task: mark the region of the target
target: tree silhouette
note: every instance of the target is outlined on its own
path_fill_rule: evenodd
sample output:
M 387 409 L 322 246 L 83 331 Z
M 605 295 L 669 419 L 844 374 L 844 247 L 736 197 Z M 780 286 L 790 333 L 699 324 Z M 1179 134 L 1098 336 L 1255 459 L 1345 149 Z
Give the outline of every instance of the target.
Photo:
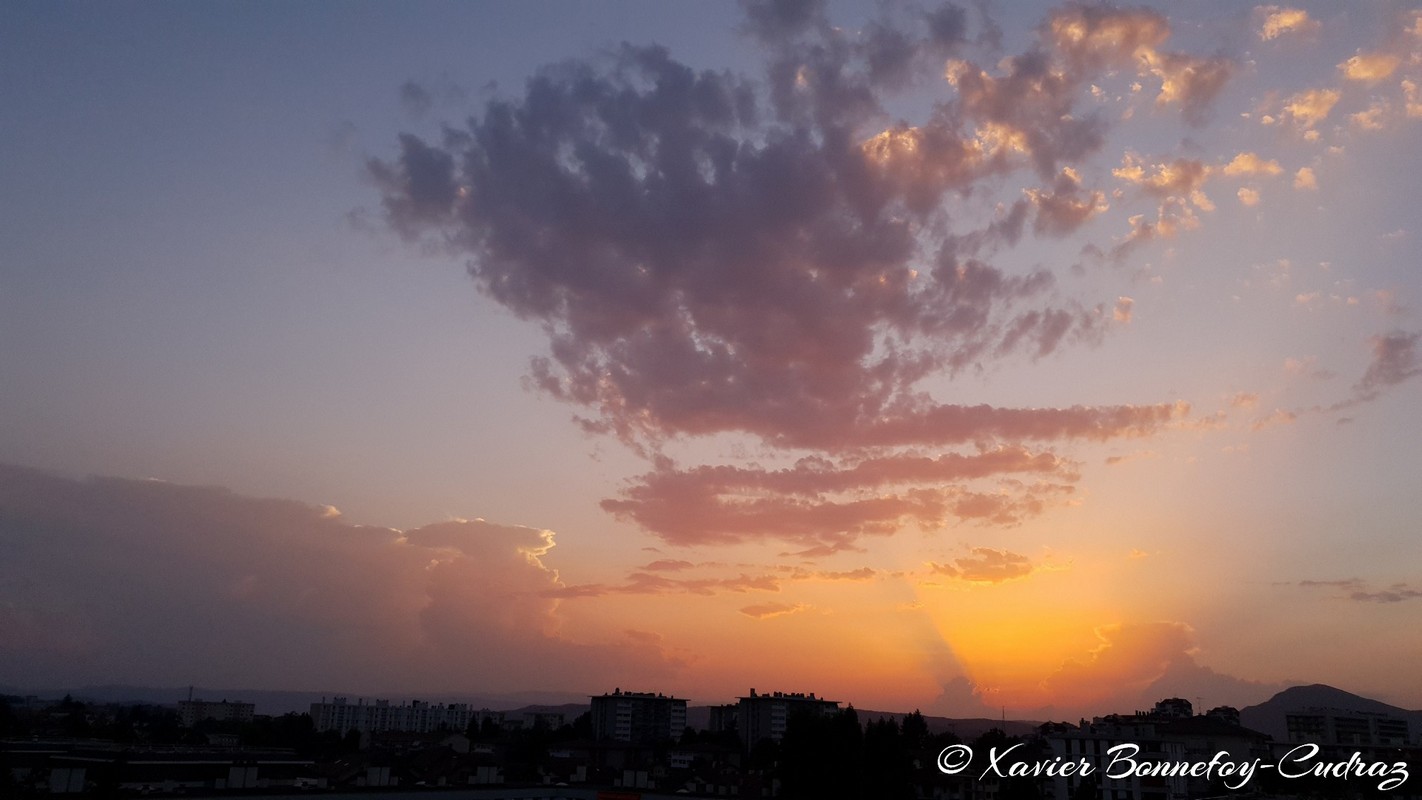
M 906 747 L 911 751 L 915 751 L 922 747 L 929 735 L 927 722 L 919 710 L 915 709 L 911 714 L 905 716 L 902 723 L 902 733 Z
M 890 800 L 911 800 L 914 796 L 912 755 L 897 723 L 891 717 L 869 722 L 865 727 L 864 736 L 863 775 L 862 784 L 865 796 Z

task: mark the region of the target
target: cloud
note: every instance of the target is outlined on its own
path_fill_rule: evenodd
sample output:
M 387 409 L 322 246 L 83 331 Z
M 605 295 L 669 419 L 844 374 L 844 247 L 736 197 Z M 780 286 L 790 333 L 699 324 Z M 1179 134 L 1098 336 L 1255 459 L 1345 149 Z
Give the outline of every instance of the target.
M 301 686 L 372 692 L 399 687 L 404 691 L 511 690 L 538 686 L 594 686 L 631 673 L 664 680 L 678 669 L 677 660 L 656 650 L 630 655 L 621 642 L 579 643 L 562 630 L 557 600 L 547 595 L 563 584 L 547 562 L 556 545 L 553 532 L 476 520 L 443 522 L 404 531 L 351 525 L 321 505 L 244 497 L 222 489 L 110 478 L 72 480 L 18 467 L 0 467 L 0 601 L 1 673 L 28 685 L 121 682 L 150 685 L 203 684 L 280 688 Z
M 1198 229 L 1200 222 L 1191 205 L 1181 198 L 1172 196 L 1164 199 L 1160 204 L 1154 220 L 1141 213 L 1128 218 L 1129 232 L 1109 251 L 1112 260 L 1121 261 L 1135 248 L 1153 239 L 1170 239 L 1182 231 L 1188 231 Z M 1198 191 L 1194 193 L 1196 206 L 1209 203 L 1202 193 Z M 1207 205 L 1208 209 L 1213 209 L 1214 205 Z
M 1297 421 L 1299 413 L 1284 409 L 1277 409 L 1267 416 L 1257 419 L 1251 426 L 1251 430 L 1258 431 L 1278 425 L 1284 425 L 1291 424 Z
M 1105 625 L 1095 630 L 1100 644 L 1084 658 L 1068 660 L 1053 674 L 1044 680 L 1049 695 L 1096 700 L 1117 692 L 1139 693 L 1164 675 L 1174 661 L 1193 660 L 1194 634 L 1191 626 L 1176 622 L 1155 622 Z
M 1138 696 L 1137 708 L 1149 708 L 1160 699 L 1170 697 L 1207 698 L 1209 706 L 1225 705 L 1242 708 L 1263 702 L 1288 687 L 1286 682 L 1267 682 L 1250 680 L 1223 673 L 1198 663 L 1194 654 L 1186 652 L 1185 657 L 1170 660 L 1163 674 Z M 1196 713 L 1203 713 L 1204 707 L 1195 709 Z
M 1229 405 L 1234 408 L 1253 409 L 1258 405 L 1259 397 L 1257 393 L 1240 392 L 1233 395 L 1229 400 Z
M 811 608 L 804 604 L 790 604 L 774 602 L 747 606 L 740 609 L 740 613 L 758 620 L 793 614 Z
M 1157 12 L 1071 4 L 1054 11 L 1024 51 L 981 67 L 970 58 L 995 38 L 993 27 L 950 5 L 928 13 L 900 8 L 851 31 L 830 24 L 822 3 L 748 4 L 744 32 L 763 47 L 762 76 L 692 69 L 661 47 L 621 46 L 599 57 L 540 69 L 520 93 L 491 99 L 462 126 L 446 126 L 438 141 L 402 134 L 396 155 L 368 163 L 392 231 L 465 260 L 480 291 L 545 332 L 549 350 L 530 364 L 529 385 L 574 407 L 584 429 L 617 437 L 656 466 L 602 508 L 671 542 L 686 544 L 773 538 L 818 554 L 852 549 L 857 537 L 964 520 L 1009 525 L 1043 511 L 1071 480 L 970 487 L 954 476 L 937 486 L 928 471 L 947 469 L 957 447 L 1005 448 L 1151 436 L 1190 412 L 1183 403 L 1016 408 L 941 401 L 923 387 L 1009 361 L 1044 359 L 1072 346 L 1094 346 L 1129 313 L 1129 303 L 1079 297 L 1082 286 L 1062 286 L 1052 271 L 997 257 L 1018 244 L 1029 221 L 1037 236 L 1069 236 L 1108 208 L 1105 192 L 1084 187 L 1075 165 L 1103 147 L 1109 124 L 1089 98 L 1091 82 L 1123 69 L 1161 82 L 1157 102 L 1197 122 L 1231 73 L 1231 62 L 1164 50 L 1170 26 Z M 790 473 L 670 467 L 662 460 L 675 442 L 724 434 L 752 439 L 774 452 L 843 460 L 832 470 L 803 466 Z M 1126 246 L 1199 225 L 1193 209 L 1213 209 L 1200 188 L 1209 169 L 1202 160 L 1180 159 L 1156 166 L 1142 187 L 1159 205 L 1154 221 L 1136 217 Z M 888 112 L 895 91 L 928 85 L 944 95 L 930 115 L 910 123 Z M 949 213 L 954 201 L 1015 183 L 1010 200 L 980 213 Z M 920 469 L 877 496 L 871 470 Z M 794 488 L 804 481 L 839 483 L 813 498 Z
M 1392 316 L 1401 316 L 1407 313 L 1407 308 L 1399 302 L 1396 291 L 1391 290 L 1377 290 L 1372 293 L 1372 298 L 1383 313 Z
M 1181 106 L 1182 116 L 1187 122 L 1198 125 L 1205 121 L 1211 103 L 1222 90 L 1233 73 L 1234 63 L 1225 57 L 1199 58 L 1177 53 L 1170 53 L 1147 59 L 1152 73 L 1161 79 L 1161 89 L 1156 101 L 1158 107 L 1174 104 Z
M 1292 357 L 1286 358 L 1283 364 L 1284 370 L 1288 373 L 1315 379 L 1324 380 L 1334 377 L 1334 373 L 1317 367 L 1317 357 L 1310 356 L 1303 358 L 1296 358 Z
M 818 581 L 841 581 L 860 582 L 874 580 L 880 573 L 869 566 L 850 570 L 813 570 L 800 566 L 780 566 L 770 571 L 691 577 L 669 577 L 649 572 L 650 566 L 632 572 L 619 584 L 598 583 L 566 585 L 544 590 L 543 596 L 570 600 L 621 595 L 647 595 L 686 594 L 704 596 L 761 592 L 778 593 L 786 582 Z M 695 567 L 687 562 L 670 562 L 674 564 L 686 564 L 686 567 L 658 568 L 662 571 L 669 569 L 678 572 Z M 711 568 L 725 568 L 722 564 L 708 563 L 700 566 Z
M 929 563 L 930 569 L 936 574 L 972 583 L 996 584 L 1027 577 L 1037 569 L 1026 556 L 1006 551 L 983 547 L 973 547 L 970 555 L 945 564 Z
M 1256 206 L 1260 201 L 1260 197 L 1259 192 L 1255 189 L 1247 187 L 1242 187 L 1237 191 L 1237 195 L 1241 203 L 1248 207 Z
M 1122 710 L 1149 708 L 1163 697 L 1210 697 L 1212 704 L 1243 706 L 1262 701 L 1285 687 L 1245 680 L 1221 673 L 1199 663 L 1194 629 L 1186 623 L 1173 621 L 1111 623 L 1097 628 L 1098 646 L 1082 657 L 1065 660 L 1061 667 L 1043 681 L 1044 694 L 1062 704 L 1056 711 L 1074 711 L 1073 717 L 1091 708 L 1111 707 Z
M 728 593 L 767 592 L 779 592 L 781 587 L 780 580 L 776 576 L 768 574 L 742 574 L 726 577 L 672 578 L 646 572 L 632 572 L 622 584 L 573 584 L 544 589 L 543 596 L 553 598 L 573 599 L 623 595 L 689 594 L 705 596 Z
M 797 570 L 796 577 L 801 579 L 814 580 L 859 582 L 871 580 L 879 576 L 879 571 L 869 567 L 863 567 L 854 570 L 805 572 Z
M 1330 89 L 1314 89 L 1301 92 L 1291 96 L 1284 105 L 1284 111 L 1303 128 L 1311 128 L 1326 118 L 1341 96 L 1339 91 Z
M 994 711 L 984 700 L 985 690 L 963 675 L 955 675 L 940 679 L 941 690 L 939 694 L 925 709 L 928 713 L 959 718 L 991 718 Z
M 1307 11 L 1300 9 L 1272 6 L 1256 7 L 1256 14 L 1263 17 L 1258 33 L 1261 40 L 1268 41 L 1290 33 L 1311 34 L 1317 32 L 1321 26 L 1316 20 L 1311 19 Z
M 400 100 L 407 112 L 416 117 L 424 116 L 431 110 L 434 104 L 433 96 L 426 88 L 413 81 L 407 81 L 400 86 L 399 94 Z
M 1385 129 L 1385 119 L 1391 107 L 1385 100 L 1372 102 L 1367 109 L 1350 115 L 1349 119 L 1353 126 L 1360 130 L 1375 131 Z
M 1405 110 L 1407 117 L 1412 118 L 1422 117 L 1422 95 L 1419 91 L 1417 84 L 1413 81 L 1404 79 L 1400 84 L 1403 91 Z
M 1405 582 L 1394 583 L 1382 589 L 1373 589 L 1367 582 L 1357 578 L 1321 581 L 1311 580 L 1299 581 L 1297 585 L 1302 588 L 1315 589 L 1331 589 L 1340 592 L 1334 597 L 1355 602 L 1368 603 L 1384 603 L 1388 604 L 1405 602 L 1422 598 L 1422 591 Z
M 1344 411 L 1377 400 L 1387 391 L 1422 373 L 1422 362 L 1418 355 L 1418 343 L 1422 338 L 1422 332 L 1393 331 L 1387 334 L 1373 336 L 1368 340 L 1372 352 L 1364 374 L 1353 386 L 1349 396 L 1330 405 L 1318 405 L 1296 410 L 1278 409 L 1270 416 L 1256 420 L 1251 428 L 1257 431 L 1276 424 L 1289 424 L 1297 421 L 1301 415 Z M 1315 368 L 1316 359 L 1311 357 L 1304 359 L 1285 359 L 1284 367 L 1287 372 L 1318 379 L 1332 378 L 1335 373 Z M 1296 295 L 1296 303 L 1307 306 L 1315 305 L 1322 296 L 1319 292 Z M 1352 305 L 1359 302 L 1356 297 L 1343 298 L 1335 294 L 1331 300 Z M 1352 418 L 1339 418 L 1337 424 L 1352 423 Z M 1392 299 L 1385 296 L 1382 300 L 1385 306 Z
M 926 530 L 936 530 L 954 519 L 1012 525 L 1043 512 L 1057 495 L 1071 492 L 1070 484 L 1025 485 L 1000 494 L 984 494 L 959 487 L 915 488 L 882 496 L 864 496 L 837 500 L 774 495 L 750 497 L 718 493 L 716 489 L 692 481 L 674 487 L 654 480 L 628 491 L 621 499 L 604 500 L 602 506 L 619 518 L 631 521 L 668 542 L 679 545 L 726 544 L 769 539 L 785 541 L 826 554 L 850 548 L 861 536 L 892 534 L 912 524 Z
M 1313 169 L 1309 167 L 1301 167 L 1294 176 L 1293 186 L 1296 190 L 1307 191 L 1318 191 L 1318 185 L 1315 173 Z
M 685 471 L 663 469 L 644 477 L 644 482 L 659 480 L 713 488 L 718 492 L 746 492 L 767 491 L 779 494 L 818 496 L 828 493 L 865 489 L 878 493 L 885 487 L 921 483 L 943 484 L 1013 474 L 1053 475 L 1069 480 L 1075 477 L 1071 463 L 1049 452 L 1035 452 L 1023 446 L 1004 446 L 969 454 L 950 453 L 937 456 L 910 455 L 906 454 L 835 461 L 819 457 L 802 458 L 792 466 L 775 470 L 750 467 L 704 466 Z
M 642 567 L 647 571 L 678 571 L 688 569 L 695 566 L 692 562 L 681 560 L 666 559 L 653 562 Z
M 1145 52 L 1152 52 L 1170 36 L 1168 21 L 1159 13 L 1146 9 L 1121 9 L 1100 5 L 1071 4 L 1052 13 L 1048 23 L 1052 41 L 1075 65 L 1097 68 L 1118 66 L 1128 64 Z
M 1369 83 L 1375 83 L 1391 76 L 1403 62 L 1399 57 L 1388 53 L 1378 53 L 1364 54 L 1360 53 L 1339 64 L 1338 68 L 1346 79 Z
M 1129 183 L 1136 184 L 1150 194 L 1159 197 L 1194 198 L 1203 186 L 1211 169 L 1200 160 L 1180 158 L 1168 163 L 1147 164 L 1131 152 L 1124 156 L 1122 166 L 1113 170 L 1113 175 Z
M 1060 236 L 1071 233 L 1091 218 L 1110 207 L 1101 191 L 1082 192 L 1079 178 L 1073 170 L 1065 169 L 1049 190 L 1029 189 L 1024 192 L 1035 207 L 1034 232 Z
M 1378 591 L 1358 591 L 1350 594 L 1349 599 L 1360 602 L 1389 603 L 1395 603 L 1422 598 L 1422 590 L 1412 588 L 1405 584 L 1399 583 L 1392 586 L 1387 589 Z
M 1161 81 L 1156 106 L 1179 105 L 1184 119 L 1192 123 L 1202 123 L 1209 105 L 1233 73 L 1233 61 L 1222 57 L 1200 58 L 1183 53 L 1162 51 L 1158 48 L 1170 36 L 1169 21 L 1155 11 L 1144 9 L 1119 9 L 1103 5 L 1070 4 L 1051 15 L 1048 25 L 1051 43 L 1065 55 L 1069 64 L 1081 71 L 1107 68 L 1134 67 L 1139 76 L 1152 75 Z
M 1364 582 L 1360 579 L 1354 578 L 1349 579 L 1335 580 L 1326 581 L 1310 580 L 1299 581 L 1298 586 L 1309 588 L 1318 587 L 1325 587 L 1347 589 L 1356 589 L 1363 586 Z
M 932 531 L 954 520 L 1013 526 L 1072 496 L 1078 476 L 1074 464 L 1052 453 L 1016 445 L 998 447 L 970 455 L 952 453 L 935 456 L 901 454 L 835 462 L 820 457 L 802 459 L 790 467 L 774 470 L 753 467 L 707 466 L 679 469 L 668 463 L 641 476 L 617 497 L 602 501 L 602 508 L 676 545 L 725 544 L 768 539 L 787 541 L 823 554 L 850 548 L 861 536 L 888 535 L 909 524 Z M 1090 428 L 1075 428 L 1074 434 L 1105 438 L 1128 435 L 1136 414 L 1126 410 L 1119 419 L 1097 419 Z M 1069 434 L 1058 424 L 1071 418 L 1071 414 L 1040 431 L 1046 439 Z M 1018 438 L 1032 437 L 1030 426 L 1016 430 Z M 1151 430 L 1164 420 L 1149 419 L 1145 423 Z
M 1113 466 L 1140 459 L 1155 459 L 1161 457 L 1158 452 L 1151 450 L 1142 450 L 1130 453 L 1114 455 L 1104 458 L 1104 463 L 1109 466 Z
M 761 2 L 744 4 L 746 15 L 745 30 L 754 37 L 773 43 L 790 39 L 812 30 L 822 29 L 829 24 L 825 14 L 825 3 L 820 0 L 786 0 L 782 2 Z
M 1125 323 L 1131 322 L 1133 315 L 1134 300 L 1126 296 L 1120 296 L 1117 300 L 1113 314 L 1113 318 L 1116 322 Z
M 1229 176 L 1248 175 L 1263 175 L 1267 176 L 1278 175 L 1282 170 L 1277 161 L 1263 159 L 1253 152 L 1240 152 L 1223 169 L 1224 174 Z
M 1339 412 L 1376 400 L 1390 389 L 1422 374 L 1422 362 L 1418 354 L 1418 343 L 1422 336 L 1419 332 L 1394 331 L 1387 334 L 1369 337 L 1371 356 L 1363 375 L 1353 386 L 1350 396 L 1327 406 L 1315 406 L 1297 411 L 1278 410 L 1271 417 L 1257 421 L 1254 426 L 1255 430 L 1280 422 L 1293 423 L 1300 414 Z M 1285 361 L 1285 371 L 1317 378 L 1332 378 L 1334 373 L 1314 369 L 1314 358 L 1300 360 L 1291 358 Z M 1301 304 L 1313 304 L 1321 295 L 1316 292 L 1297 296 L 1295 300 Z M 1340 419 L 1338 423 L 1352 422 L 1350 418 Z M 1346 302 L 1355 303 L 1357 298 L 1349 298 Z M 1386 304 L 1391 299 L 1386 297 L 1381 299 Z M 1334 295 L 1334 301 L 1342 299 Z
M 1377 397 L 1383 390 L 1402 383 L 1422 373 L 1422 367 L 1418 355 L 1418 342 L 1422 337 L 1421 333 L 1396 331 L 1385 335 L 1374 336 L 1369 340 L 1372 350 L 1372 358 L 1363 376 L 1353 388 L 1360 398 L 1369 399 Z
M 943 194 L 1003 169 L 980 152 L 956 119 L 844 142 L 845 108 L 823 109 L 837 121 L 819 137 L 762 120 L 811 112 L 784 98 L 765 109 L 748 83 L 721 73 L 695 73 L 658 49 L 625 47 L 607 72 L 579 62 L 535 77 L 523 101 L 493 101 L 466 131 L 450 132 L 441 147 L 404 135 L 395 161 L 371 163 L 391 225 L 412 238 L 427 234 L 474 256 L 471 274 L 491 297 L 548 329 L 552 353 L 534 364 L 533 381 L 541 390 L 598 413 L 587 425 L 642 441 L 736 430 L 793 445 L 833 447 L 887 414 L 909 420 L 934 410 L 909 390 L 925 374 L 1019 353 L 1044 357 L 1065 341 L 1095 339 L 1101 322 L 1094 310 L 1052 301 L 1053 275 L 1043 270 L 1016 276 L 962 253 L 955 237 L 936 253 L 924 250 L 921 233 Z M 1030 146 L 1078 156 L 1078 148 L 1026 131 Z M 964 106 L 993 105 L 964 88 Z M 1044 121 L 1006 120 L 1021 130 Z M 809 104 L 838 102 L 812 93 Z

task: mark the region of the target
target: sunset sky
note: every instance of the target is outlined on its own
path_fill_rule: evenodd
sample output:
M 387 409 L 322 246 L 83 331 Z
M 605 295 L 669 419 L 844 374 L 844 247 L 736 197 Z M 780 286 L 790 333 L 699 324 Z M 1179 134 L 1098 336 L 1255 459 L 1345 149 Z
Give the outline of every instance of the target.
M 1422 552 L 1419 548 L 1422 172 L 1422 6 L 1387 2 L 1283 6 L 1192 0 L 1154 5 L 841 3 L 4 3 L 0 21 L 0 685 L 28 689 L 105 684 L 313 690 L 434 699 L 456 692 L 639 690 L 723 703 L 749 689 L 814 692 L 861 707 L 1044 719 L 1136 710 L 1166 695 L 1243 707 L 1294 683 L 1326 683 L 1408 708 L 1422 708 Z

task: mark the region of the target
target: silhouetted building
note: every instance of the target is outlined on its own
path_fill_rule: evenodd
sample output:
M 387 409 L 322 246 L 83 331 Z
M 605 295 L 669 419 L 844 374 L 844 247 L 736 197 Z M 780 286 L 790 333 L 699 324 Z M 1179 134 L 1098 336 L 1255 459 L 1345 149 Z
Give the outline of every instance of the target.
M 1269 757 L 1268 737 L 1227 720 L 1233 708 L 1219 707 L 1206 715 L 1188 716 L 1183 712 L 1193 709 L 1188 702 L 1174 697 L 1157 703 L 1153 711 L 1126 715 L 1109 715 L 1078 724 L 1050 723 L 1041 727 L 1040 734 L 1052 753 L 1067 762 L 1083 761 L 1092 767 L 1092 775 L 1055 775 L 1043 787 L 1044 796 L 1056 800 L 1078 800 L 1086 796 L 1099 800 L 1178 800 L 1220 793 L 1208 778 L 1181 774 L 1141 775 L 1101 780 L 1114 757 L 1110 750 L 1122 744 L 1139 748 L 1131 757 L 1142 763 L 1172 764 L 1209 762 L 1216 753 L 1225 753 L 1236 763 Z
M 1240 713 L 1238 709 L 1230 706 L 1219 706 L 1208 711 L 1205 716 L 1209 718 L 1218 720 L 1238 727 L 1241 723 Z
M 783 738 L 789 719 L 798 714 L 821 716 L 834 715 L 839 709 L 839 702 L 818 698 L 813 694 L 775 692 L 771 694 L 758 694 L 751 688 L 749 695 L 739 698 L 737 721 L 742 740 L 748 748 L 765 737 L 778 742 Z
M 718 733 L 735 730 L 739 730 L 738 717 L 738 704 L 725 704 L 709 706 L 708 727 L 709 731 Z
M 407 704 L 393 705 L 387 700 L 377 700 L 367 704 L 363 699 L 351 704 L 345 697 L 337 696 L 330 702 L 312 703 L 310 713 L 316 730 L 344 733 L 353 730 L 364 733 L 396 731 L 426 733 L 442 730 L 464 731 L 478 712 L 473 712 L 467 704 L 434 704 L 415 700 Z
M 471 724 L 477 724 L 481 729 L 487 725 L 491 725 L 497 728 L 504 728 L 506 723 L 506 714 L 501 711 L 496 711 L 485 708 L 475 711 L 471 711 L 470 718 Z
M 567 723 L 566 715 L 559 712 L 533 711 L 525 711 L 519 718 L 511 719 L 508 715 L 504 715 L 504 725 L 506 729 L 516 728 L 526 730 L 532 730 L 541 725 L 548 730 L 557 730 Z
M 591 697 L 591 719 L 594 736 L 598 739 L 637 744 L 651 744 L 679 737 L 686 727 L 687 700 L 653 693 L 622 692 L 619 687 L 614 693 Z
M 253 720 L 255 706 L 251 703 L 220 701 L 186 700 L 178 702 L 178 711 L 180 722 L 184 727 L 191 727 L 204 720 L 212 720 L 220 722 L 249 722 Z
M 1163 718 L 1180 719 L 1188 719 L 1194 715 L 1192 704 L 1187 700 L 1180 698 L 1167 698 L 1156 703 L 1152 715 Z

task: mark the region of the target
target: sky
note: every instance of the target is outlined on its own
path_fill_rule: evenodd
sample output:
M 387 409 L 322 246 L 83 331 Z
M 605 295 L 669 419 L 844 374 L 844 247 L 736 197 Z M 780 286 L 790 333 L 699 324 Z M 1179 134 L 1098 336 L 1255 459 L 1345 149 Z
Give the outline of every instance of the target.
M 1404 3 L 1265 5 L 1199 0 L 1151 5 L 796 3 L 5 3 L 0 13 L 0 595 L 0 685 L 28 689 L 106 684 L 309 690 L 438 700 L 441 693 L 655 691 L 723 703 L 750 690 L 812 692 L 867 708 L 1049 720 L 1133 710 L 1174 695 L 1206 707 L 1258 703 L 1289 684 L 1321 682 L 1408 708 L 1422 708 L 1418 513 L 1421 181 L 1422 6 Z

